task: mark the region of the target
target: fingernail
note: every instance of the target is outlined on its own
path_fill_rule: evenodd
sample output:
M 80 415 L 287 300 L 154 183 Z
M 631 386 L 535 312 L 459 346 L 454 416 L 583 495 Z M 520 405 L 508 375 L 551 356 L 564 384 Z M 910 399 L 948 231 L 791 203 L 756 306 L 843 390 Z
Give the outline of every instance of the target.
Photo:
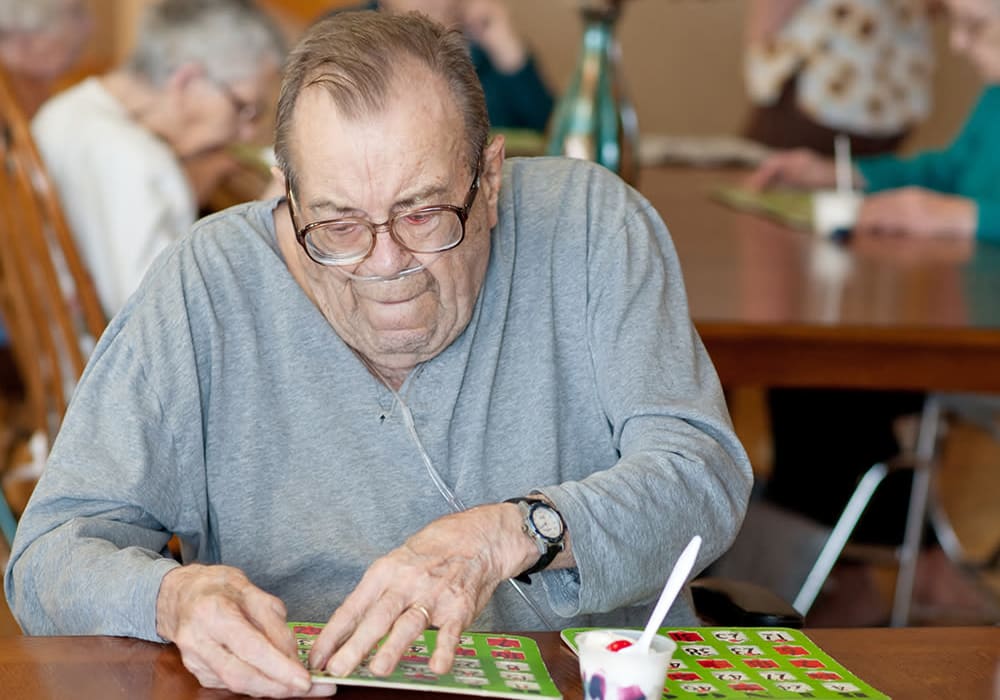
M 342 665 L 337 663 L 331 662 L 326 667 L 326 671 L 330 674 L 337 677 L 341 677 L 346 675 L 348 671 L 344 669 L 342 669 Z
M 369 670 L 374 674 L 379 676 L 386 675 L 389 673 L 388 663 L 380 659 L 372 662 L 369 666 Z

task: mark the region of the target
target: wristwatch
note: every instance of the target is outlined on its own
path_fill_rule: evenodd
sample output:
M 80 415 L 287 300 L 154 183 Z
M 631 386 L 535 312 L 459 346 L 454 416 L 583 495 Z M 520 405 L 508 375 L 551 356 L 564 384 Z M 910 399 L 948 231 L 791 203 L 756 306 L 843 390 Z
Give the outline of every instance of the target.
M 544 501 L 536 498 L 519 497 L 505 500 L 505 502 L 516 504 L 523 515 L 523 530 L 536 542 L 540 556 L 535 564 L 514 578 L 519 581 L 530 584 L 530 575 L 546 568 L 564 547 L 565 531 L 565 524 L 560 513 L 553 507 Z

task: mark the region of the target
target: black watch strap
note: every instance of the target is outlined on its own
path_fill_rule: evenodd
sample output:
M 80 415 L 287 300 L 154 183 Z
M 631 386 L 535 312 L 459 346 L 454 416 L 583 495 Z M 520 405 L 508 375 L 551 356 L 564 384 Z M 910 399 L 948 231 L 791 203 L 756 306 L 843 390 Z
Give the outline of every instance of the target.
M 505 502 L 519 505 L 524 515 L 523 530 L 535 540 L 540 552 L 539 559 L 529 568 L 517 575 L 513 579 L 527 584 L 531 584 L 530 575 L 545 569 L 563 549 L 563 539 L 565 535 L 565 525 L 559 512 L 546 501 L 536 498 L 519 497 L 505 500 Z M 556 539 L 547 538 L 533 526 L 531 518 L 534 507 L 543 507 L 551 511 L 560 521 L 560 532 Z
M 551 563 L 562 549 L 562 545 L 549 547 L 540 557 L 533 566 L 514 577 L 517 580 L 529 584 L 531 583 L 530 575 L 543 570 Z

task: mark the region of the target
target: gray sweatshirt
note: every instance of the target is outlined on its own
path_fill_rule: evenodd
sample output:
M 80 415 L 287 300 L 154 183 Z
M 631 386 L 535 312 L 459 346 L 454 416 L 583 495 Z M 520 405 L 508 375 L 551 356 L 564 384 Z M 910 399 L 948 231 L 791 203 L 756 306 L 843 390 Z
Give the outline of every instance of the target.
M 69 408 L 44 474 L 20 524 L 5 582 L 6 595 L 20 624 L 29 634 L 104 634 L 156 639 L 155 601 L 162 576 L 177 563 L 163 555 L 170 532 L 182 537 L 185 560 L 239 566 L 255 584 L 285 601 L 291 620 L 324 621 L 359 581 L 367 566 L 430 521 L 449 512 L 388 389 L 371 375 L 293 280 L 276 245 L 271 202 L 245 204 L 205 219 L 157 260 L 140 288 L 102 336 Z M 571 534 L 577 568 L 542 572 L 526 590 L 547 618 L 543 621 L 504 584 L 474 624 L 477 629 L 516 630 L 607 624 L 641 625 L 674 560 L 694 533 L 705 537 L 696 570 L 726 551 L 742 520 L 752 479 L 748 460 L 731 428 L 717 376 L 689 318 L 679 265 L 665 226 L 648 202 L 601 167 L 571 159 L 508 160 L 486 278 L 471 320 L 453 344 L 411 373 L 400 392 L 413 416 L 416 435 L 437 471 L 466 507 L 541 491 L 559 507 Z M 675 604 L 667 624 L 695 624 L 688 598 Z

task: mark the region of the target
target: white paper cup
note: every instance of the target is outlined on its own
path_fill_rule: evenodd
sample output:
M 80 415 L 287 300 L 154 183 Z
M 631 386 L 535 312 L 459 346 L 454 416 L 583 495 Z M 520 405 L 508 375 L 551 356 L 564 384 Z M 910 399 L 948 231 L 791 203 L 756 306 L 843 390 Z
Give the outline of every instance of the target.
M 581 633 L 576 638 L 584 696 L 584 700 L 657 700 L 661 697 L 669 662 L 676 648 L 675 641 L 659 635 L 654 636 L 648 653 L 640 653 L 629 647 L 616 652 L 608 650 L 609 634 L 637 641 L 642 632 L 631 630 L 609 629 Z
M 822 190 L 814 193 L 812 197 L 813 229 L 820 236 L 829 237 L 837 233 L 850 231 L 854 226 L 863 197 L 861 193 L 854 191 Z

